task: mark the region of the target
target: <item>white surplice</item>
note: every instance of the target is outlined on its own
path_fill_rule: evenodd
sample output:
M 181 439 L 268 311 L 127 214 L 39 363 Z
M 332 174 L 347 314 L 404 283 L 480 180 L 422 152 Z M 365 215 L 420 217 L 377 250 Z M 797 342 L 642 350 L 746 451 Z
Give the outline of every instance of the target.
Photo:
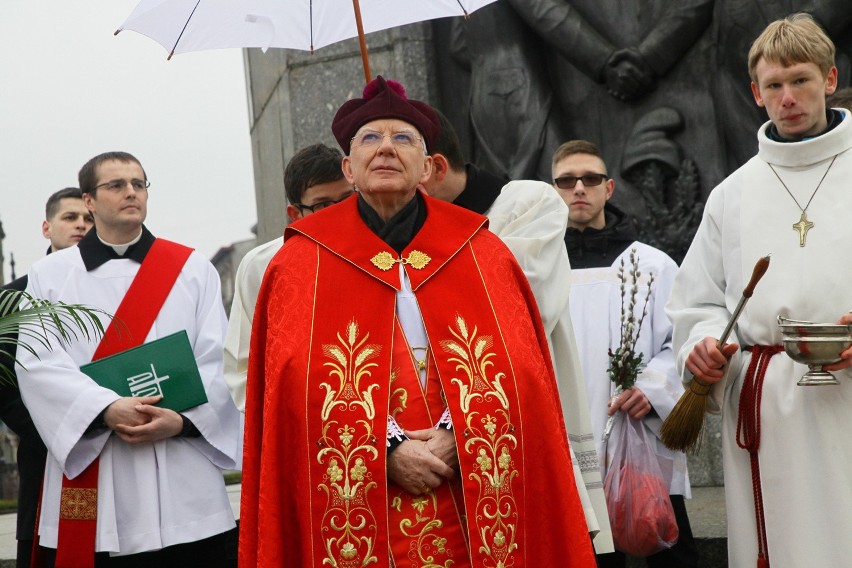
M 609 400 L 615 394 L 615 387 L 607 372 L 610 363 L 608 349 L 616 350 L 621 340 L 622 281 L 617 274 L 623 260 L 626 272 L 630 271 L 630 250 L 636 250 L 640 273 L 634 313 L 638 321 L 647 296 L 647 312 L 636 346 L 636 351 L 642 353 L 644 366 L 635 383 L 652 404 L 652 412 L 642 419 L 671 495 L 691 496 L 685 454 L 667 449 L 659 439 L 659 429 L 684 391 L 676 369 L 671 345 L 672 326 L 664 311 L 677 269 L 676 263 L 662 251 L 639 242 L 634 242 L 624 250 L 611 266 L 572 270 L 570 310 L 576 329 L 576 337 L 586 381 L 586 392 L 590 403 L 592 427 L 603 474 L 616 451 L 624 423 L 622 412 L 617 415 L 608 443 L 604 444 L 602 437 L 608 417 L 607 413 Z M 651 273 L 655 278 L 648 298 L 648 282 Z
M 573 457 L 575 477 L 590 533 L 595 535 L 593 543 L 597 554 L 612 552 L 614 548 L 589 412 L 589 405 L 569 308 L 569 287 L 571 268 L 564 242 L 569 209 L 551 185 L 538 181 L 520 180 L 507 183 L 486 214 L 489 219 L 489 229 L 500 237 L 514 255 L 529 281 L 538 306 L 551 348 L 563 412 Z
M 263 276 L 271 260 L 283 245 L 283 236 L 251 249 L 242 259 L 235 275 L 234 294 L 228 320 L 227 333 L 224 345 L 224 377 L 239 411 L 244 413 L 246 381 L 251 332 L 255 306 Z
M 38 533 L 41 546 L 56 548 L 62 471 L 73 479 L 100 455 L 96 550 L 128 555 L 218 535 L 235 526 L 221 470 L 241 468 L 242 440 L 239 415 L 222 377 L 222 345 L 226 323 L 221 301 L 219 277 L 212 265 L 198 253 L 192 252 L 147 337 L 146 342 L 185 329 L 192 346 L 209 402 L 183 412 L 200 431 L 201 437 L 175 437 L 153 443 L 127 444 L 106 430 L 85 431 L 102 410 L 120 397 L 113 392 L 99 386 L 78 369 L 90 361 L 99 341 L 82 338 L 63 346 L 55 342 L 51 351 L 36 345 L 38 358 L 20 349 L 17 370 L 23 399 L 49 452 L 46 469 Z M 129 259 L 111 260 L 88 273 L 76 246 L 55 253 L 32 265 L 27 292 L 38 298 L 88 305 L 114 313 L 141 265 Z
M 770 265 L 745 308 L 731 340 L 743 346 L 781 344 L 782 338 L 775 318 L 779 315 L 795 319 L 833 323 L 852 307 L 852 272 L 846 265 L 846 254 L 852 240 L 852 185 L 852 120 L 847 110 L 844 121 L 832 130 L 808 141 L 780 143 L 766 137 L 767 122 L 759 131 L 759 153 L 711 192 L 700 228 L 675 281 L 668 312 L 674 323 L 674 342 L 680 369 L 694 344 L 706 336 L 718 338 L 735 308 L 759 258 L 771 253 Z M 807 368 L 794 362 L 783 352 L 772 357 L 765 376 L 761 406 L 759 459 L 769 554 L 772 568 L 799 568 L 805 566 L 848 566 L 852 560 L 852 541 L 847 534 L 852 522 L 852 438 L 847 433 L 852 427 L 852 374 L 847 370 L 836 372 L 841 385 L 809 387 L 795 385 Z M 758 552 L 749 453 L 737 446 L 736 436 L 739 396 L 751 354 L 738 352 L 731 361 L 725 378 L 712 389 L 707 410 L 721 411 L 730 567 L 753 568 Z M 803 208 L 811 199 L 806 215 L 813 224 L 803 248 L 792 225 L 798 222 L 802 211 L 767 164 L 771 164 Z M 684 382 L 692 376 L 684 369 Z

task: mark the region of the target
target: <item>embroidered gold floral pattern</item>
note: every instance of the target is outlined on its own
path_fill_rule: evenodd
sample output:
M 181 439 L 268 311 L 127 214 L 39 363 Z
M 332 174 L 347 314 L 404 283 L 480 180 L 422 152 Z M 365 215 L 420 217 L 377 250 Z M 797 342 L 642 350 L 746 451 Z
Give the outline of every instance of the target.
M 404 388 L 393 388 L 393 385 L 399 373 L 398 369 L 393 369 L 391 372 L 390 382 L 393 389 L 390 396 L 389 409 L 389 415 L 395 418 L 407 408 L 408 402 L 408 391 Z
M 323 344 L 322 349 L 323 353 L 330 361 L 325 362 L 323 366 L 330 367 L 330 378 L 338 380 L 337 391 L 331 383 L 322 382 L 319 386 L 327 391 L 322 409 L 322 420 L 326 421 L 335 406 L 347 406 L 350 411 L 356 406 L 361 406 L 364 410 L 367 418 L 371 420 L 375 417 L 375 407 L 371 392 L 379 388 L 378 384 L 373 384 L 363 391 L 359 391 L 361 380 L 371 375 L 371 369 L 377 366 L 376 363 L 367 363 L 381 352 L 381 345 L 367 344 L 369 333 L 359 339 L 359 328 L 357 322 L 353 321 L 348 324 L 345 335 L 337 334 L 338 344 Z
M 374 515 L 369 506 L 367 494 L 378 486 L 369 470 L 368 463 L 373 462 L 379 457 L 375 444 L 371 442 L 372 434 L 370 424 L 365 421 L 358 421 L 358 427 L 363 431 L 357 438 L 353 435 L 356 428 L 346 425 L 341 426 L 333 420 L 325 424 L 323 431 L 323 447 L 317 455 L 318 462 L 327 464 L 323 481 L 317 488 L 326 494 L 328 501 L 322 524 L 323 538 L 326 554 L 323 564 L 345 568 L 364 566 L 377 561 L 374 551 L 377 529 Z
M 451 377 L 451 384 L 458 387 L 459 403 L 466 423 L 464 451 L 473 456 L 476 467 L 467 475 L 478 483 L 479 491 L 474 514 L 478 517 L 479 549 L 490 561 L 488 567 L 501 567 L 511 565 L 512 555 L 517 551 L 516 534 L 518 514 L 511 482 L 520 475 L 514 464 L 512 453 L 519 446 L 511 419 L 509 401 L 501 382 L 507 376 L 494 368 L 497 355 L 493 350 L 492 336 L 479 335 L 476 325 L 472 330 L 461 316 L 457 316 L 454 327 L 449 328 L 452 339 L 441 340 L 440 345 L 459 375 Z M 483 407 L 488 409 L 484 417 L 480 411 Z
M 358 324 L 352 320 L 343 333 L 337 333 L 337 344 L 323 344 L 322 351 L 328 360 L 322 364 L 329 369 L 330 382 L 320 382 L 320 388 L 326 392 L 321 414 L 323 425 L 316 460 L 325 470 L 317 489 L 327 496 L 326 509 L 322 519 L 322 540 L 325 550 L 324 565 L 340 568 L 361 568 L 377 562 L 376 549 L 378 525 L 368 499 L 369 492 L 378 487 L 375 476 L 385 477 L 385 470 L 375 474 L 370 469 L 377 460 L 381 463 L 379 449 L 384 450 L 384 444 L 377 444 L 372 425 L 375 414 L 375 407 L 372 396 L 374 390 L 381 388 L 375 383 L 364 389 L 360 386 L 378 364 L 371 362 L 381 351 L 381 346 L 368 343 L 369 334 L 361 334 Z
M 61 492 L 60 511 L 60 519 L 65 520 L 81 520 L 94 521 L 97 517 L 97 488 L 62 488 Z
M 408 556 L 414 561 L 411 565 L 420 568 L 451 568 L 454 564 L 452 550 L 447 547 L 447 539 L 436 534 L 444 525 L 437 515 L 437 496 L 432 490 L 422 495 L 414 496 L 403 492 L 393 499 L 392 505 L 396 510 L 401 512 L 405 510 L 407 516 L 401 520 L 399 526 L 402 533 L 411 539 Z

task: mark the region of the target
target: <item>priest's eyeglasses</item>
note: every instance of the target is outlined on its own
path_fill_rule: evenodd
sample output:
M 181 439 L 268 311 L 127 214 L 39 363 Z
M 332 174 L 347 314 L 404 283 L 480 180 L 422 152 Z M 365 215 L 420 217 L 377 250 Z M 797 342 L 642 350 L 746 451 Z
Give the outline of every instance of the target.
M 111 191 L 116 192 L 120 191 L 126 188 L 129 183 L 135 191 L 144 191 L 151 186 L 148 180 L 133 179 L 129 180 L 119 179 L 115 179 L 95 186 L 96 190 L 102 187 L 104 187 Z
M 310 211 L 311 213 L 315 213 L 321 210 L 341 202 L 345 200 L 351 196 L 354 192 L 354 190 L 338 200 L 326 200 L 315 203 L 311 205 L 308 205 L 300 203 L 293 204 L 303 212 L 306 210 Z
M 390 138 L 391 143 L 394 147 L 401 148 L 413 148 L 418 146 L 418 142 L 422 142 L 422 138 L 418 137 L 413 131 L 400 131 L 387 134 L 371 130 L 364 130 L 355 135 L 351 140 L 352 144 L 359 147 L 372 148 L 380 146 L 386 137 Z
M 558 188 L 567 190 L 575 188 L 576 184 L 578 180 L 582 181 L 584 188 L 595 187 L 610 178 L 604 174 L 587 174 L 582 176 L 564 176 L 554 179 L 553 182 Z

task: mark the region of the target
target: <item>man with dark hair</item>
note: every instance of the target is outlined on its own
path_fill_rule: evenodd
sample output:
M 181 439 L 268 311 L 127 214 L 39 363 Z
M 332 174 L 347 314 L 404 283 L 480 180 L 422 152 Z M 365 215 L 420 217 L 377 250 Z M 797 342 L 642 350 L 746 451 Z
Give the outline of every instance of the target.
M 42 224 L 42 232 L 44 237 L 50 241 L 50 252 L 63 249 L 78 243 L 93 225 L 93 219 L 91 214 L 86 208 L 82 199 L 82 192 L 77 188 L 69 187 L 58 191 L 50 196 L 46 204 L 45 219 Z
M 47 450 L 36 429 L 20 395 L 17 385 L 1 384 L 0 389 L 0 419 L 18 435 L 17 461 L 19 476 L 16 538 L 18 542 L 16 559 L 18 568 L 29 568 L 33 543 L 37 510 Z M 47 254 L 76 245 L 93 226 L 93 217 L 83 203 L 81 190 L 69 186 L 54 193 L 48 198 L 45 208 L 45 219 L 42 224 L 42 233 L 50 242 Z M 3 287 L 10 290 L 25 291 L 29 279 L 25 275 Z M 13 367 L 13 355 L 6 352 L 8 346 L 4 344 L 1 356 L 7 359 L 9 367 Z
M 456 132 L 444 114 L 436 110 L 442 129 L 430 151 L 433 162 L 432 175 L 423 185 L 429 195 L 487 216 L 490 230 L 499 236 L 515 256 L 532 288 L 551 347 L 562 406 L 574 459 L 575 477 L 583 504 L 589 531 L 594 537 L 595 550 L 608 553 L 613 550 L 596 449 L 592 436 L 585 387 L 568 306 L 569 288 L 561 284 L 570 278 L 571 269 L 563 242 L 567 219 L 567 208 L 547 183 L 529 180 L 507 182 L 465 161 Z
M 103 338 L 90 341 L 85 336 L 33 346 L 36 352 L 18 351 L 21 394 L 49 451 L 38 528 L 39 545 L 48 566 L 66 567 L 117 566 L 232 566 L 235 560 L 227 557 L 228 538 L 235 525 L 222 474 L 224 469 L 239 469 L 241 454 L 240 418 L 222 377 L 222 346 L 226 323 L 216 270 L 201 255 L 184 246 L 153 237 L 145 226 L 149 183 L 139 160 L 126 152 L 113 152 L 93 157 L 80 171 L 79 179 L 85 204 L 95 220 L 95 227 L 76 246 L 59 251 L 32 265 L 26 292 L 38 298 L 90 306 L 116 316 L 111 321 L 101 315 L 106 331 Z M 207 402 L 180 412 L 156 405 L 162 396 L 123 397 L 100 385 L 79 370 L 83 364 L 185 330 L 197 365 Z
M 603 476 L 619 447 L 619 434 L 626 425 L 627 416 L 640 422 L 659 464 L 679 529 L 679 538 L 673 547 L 647 557 L 648 567 L 695 568 L 699 556 L 691 531 L 684 499 L 691 496 L 685 453 L 668 450 L 658 439 L 659 429 L 683 391 L 675 366 L 671 345 L 672 327 L 663 310 L 678 266 L 666 253 L 638 241 L 627 216 L 609 202 L 615 187 L 596 145 L 583 139 L 563 143 L 554 154 L 552 162 L 553 186 L 568 208 L 564 242 L 572 267 L 571 278 L 560 283 L 571 288 L 569 310 L 577 332 L 579 354 L 584 375 L 592 427 Z M 609 375 L 610 353 L 619 348 L 622 340 L 623 310 L 630 305 L 632 258 L 642 275 L 636 282 L 636 321 L 647 308 L 635 346 L 636 353 L 641 353 L 643 366 L 633 386 L 619 393 Z M 623 568 L 626 560 L 622 552 L 598 555 L 598 567 Z M 620 412 L 607 442 L 603 436 L 609 418 Z M 618 276 L 622 266 L 622 278 L 628 279 L 624 285 Z
M 263 276 L 269 263 L 283 244 L 283 236 L 250 250 L 241 261 L 236 273 L 234 295 L 229 318 L 224 357 L 225 378 L 237 407 L 244 411 L 246 378 L 252 323 L 256 301 Z M 354 193 L 352 185 L 344 178 L 341 163 L 343 157 L 339 150 L 319 143 L 301 149 L 289 161 L 284 172 L 285 189 L 288 201 L 287 216 L 291 222 L 340 202 Z

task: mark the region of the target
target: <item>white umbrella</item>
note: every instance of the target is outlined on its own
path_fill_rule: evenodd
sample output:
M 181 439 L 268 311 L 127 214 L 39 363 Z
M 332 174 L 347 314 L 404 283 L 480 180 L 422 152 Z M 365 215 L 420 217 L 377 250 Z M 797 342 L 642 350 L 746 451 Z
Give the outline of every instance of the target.
M 497 0 L 359 0 L 342 0 L 142 0 L 115 33 L 127 30 L 136 31 L 156 41 L 169 51 L 169 59 L 174 54 L 208 49 L 257 47 L 265 50 L 271 47 L 287 48 L 311 51 L 345 39 L 359 36 L 366 81 L 371 80 L 364 34 L 406 24 L 448 16 L 466 15 Z

